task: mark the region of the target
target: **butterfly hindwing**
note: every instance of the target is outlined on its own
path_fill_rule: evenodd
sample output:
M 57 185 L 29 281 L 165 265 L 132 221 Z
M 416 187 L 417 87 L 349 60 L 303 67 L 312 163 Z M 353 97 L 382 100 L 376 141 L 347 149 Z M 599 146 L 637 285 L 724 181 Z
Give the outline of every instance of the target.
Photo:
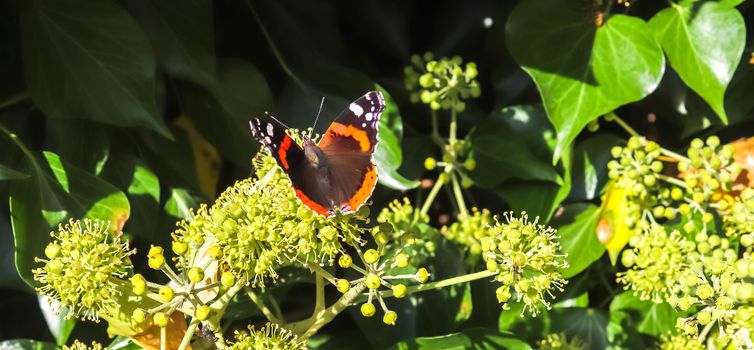
M 341 212 L 348 213 L 357 210 L 371 195 L 376 184 L 377 176 L 375 167 L 372 158 L 377 142 L 379 118 L 385 108 L 385 102 L 381 92 L 371 91 L 349 105 L 328 128 L 318 145 L 328 158 L 329 172 L 333 190 L 331 196 Z

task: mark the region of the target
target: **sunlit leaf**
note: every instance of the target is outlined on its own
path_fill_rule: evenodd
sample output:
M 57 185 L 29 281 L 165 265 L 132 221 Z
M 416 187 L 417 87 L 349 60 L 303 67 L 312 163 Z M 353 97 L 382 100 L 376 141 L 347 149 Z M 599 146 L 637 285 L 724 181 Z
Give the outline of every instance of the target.
M 552 160 L 557 161 L 564 150 L 590 121 L 625 104 L 642 99 L 656 88 L 664 71 L 664 57 L 658 44 L 644 21 L 636 17 L 621 15 L 610 16 L 601 23 L 596 23 L 597 10 L 588 3 L 575 0 L 527 0 L 517 6 L 510 16 L 506 29 L 507 46 L 514 58 L 533 79 L 539 90 L 545 109 L 557 132 L 558 141 Z
M 739 11 L 725 3 L 710 1 L 699 2 L 687 0 L 675 3 L 655 15 L 650 21 L 650 25 L 668 57 L 670 64 L 688 86 L 702 97 L 712 108 L 724 123 L 728 122 L 724 104 L 724 95 L 741 57 L 745 44 L 746 31 L 744 21 Z
M 600 209 L 599 221 L 596 230 L 596 234 L 599 240 L 605 245 L 613 265 L 617 262 L 618 255 L 634 234 L 636 230 L 629 228 L 626 224 L 626 220 L 629 216 L 627 202 L 627 189 L 616 186 L 614 182 L 610 182 L 607 187 Z

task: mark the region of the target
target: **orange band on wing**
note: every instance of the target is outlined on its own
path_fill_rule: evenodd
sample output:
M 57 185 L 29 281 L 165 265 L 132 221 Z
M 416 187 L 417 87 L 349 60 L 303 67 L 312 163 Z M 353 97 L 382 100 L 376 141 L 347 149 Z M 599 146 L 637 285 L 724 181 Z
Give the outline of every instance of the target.
M 341 123 L 333 122 L 329 129 L 333 133 L 344 136 L 351 137 L 356 140 L 359 144 L 362 152 L 368 152 L 372 145 L 366 132 L 351 125 L 347 126 Z
M 281 144 L 278 153 L 283 168 L 287 170 L 289 167 L 289 165 L 287 161 L 287 152 L 291 145 L 292 140 L 291 137 L 290 137 L 286 135 Z
M 357 210 L 371 195 L 375 186 L 377 179 L 377 175 L 375 166 L 371 165 L 369 169 L 365 174 L 361 186 L 348 202 L 348 204 L 353 211 Z
M 331 211 L 325 207 L 317 203 L 312 200 L 305 194 L 299 189 L 295 189 L 295 193 L 298 198 L 309 208 L 314 211 L 318 214 L 323 216 L 328 217 L 332 216 Z

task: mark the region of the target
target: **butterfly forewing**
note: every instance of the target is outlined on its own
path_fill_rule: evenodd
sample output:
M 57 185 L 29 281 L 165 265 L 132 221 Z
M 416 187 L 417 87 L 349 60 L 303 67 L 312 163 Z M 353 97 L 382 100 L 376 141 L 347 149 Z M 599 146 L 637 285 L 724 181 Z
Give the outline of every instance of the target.
M 334 202 L 338 204 L 340 212 L 348 213 L 357 210 L 371 195 L 377 180 L 376 168 L 372 161 L 372 155 L 377 144 L 378 125 L 380 116 L 385 108 L 385 100 L 380 92 L 373 91 L 366 94 L 349 105 L 328 128 L 318 145 L 328 157 Z

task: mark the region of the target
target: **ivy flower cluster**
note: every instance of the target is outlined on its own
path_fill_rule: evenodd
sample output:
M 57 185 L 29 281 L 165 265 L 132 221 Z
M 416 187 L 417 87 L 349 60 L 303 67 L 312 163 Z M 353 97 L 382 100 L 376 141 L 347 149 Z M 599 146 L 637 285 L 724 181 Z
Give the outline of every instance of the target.
M 476 64 L 472 62 L 468 63 L 464 66 L 461 58 L 457 56 L 450 59 L 444 58 L 434 61 L 432 53 L 426 53 L 422 56 L 416 55 L 411 56 L 411 65 L 404 68 L 404 84 L 409 91 L 416 91 L 411 94 L 411 100 L 415 103 L 420 101 L 429 105 L 432 110 L 453 109 L 460 112 L 466 109 L 463 100 L 480 97 L 480 85 L 475 79 L 478 74 Z
M 70 345 L 72 346 L 63 346 L 63 350 L 102 350 L 103 346 L 100 344 L 96 342 L 92 342 L 90 346 L 78 340 L 75 340 L 73 344 Z
M 228 348 L 232 350 L 244 350 L 248 349 L 265 350 L 307 350 L 306 343 L 300 340 L 290 331 L 280 328 L 277 324 L 269 323 L 258 329 L 253 326 L 248 326 L 248 332 L 240 331 L 235 331 L 235 341 L 231 342 Z
M 562 291 L 567 281 L 562 278 L 560 271 L 568 267 L 564 254 L 559 254 L 560 246 L 553 228 L 538 224 L 538 216 L 532 223 L 524 212 L 519 218 L 509 212 L 504 214 L 502 223 L 498 221 L 490 228 L 491 235 L 481 240 L 482 255 L 488 271 L 496 273 L 495 279 L 502 284 L 496 291 L 497 300 L 502 304 L 504 309 L 508 309 L 511 300 L 524 303 L 524 313 L 528 307 L 532 315 L 536 315 L 541 305 L 549 309 L 551 307 L 548 297 L 552 298 L 554 289 Z
M 754 268 L 751 253 L 754 242 L 754 214 L 754 190 L 748 188 L 736 193 L 734 183 L 742 168 L 733 162 L 733 148 L 728 145 L 723 146 L 715 135 L 704 140 L 694 139 L 687 151 L 687 158 L 663 149 L 657 144 L 639 137 L 632 137 L 625 148 L 614 147 L 611 154 L 617 159 L 608 164 L 610 176 L 616 183 L 629 189 L 629 206 L 637 210 L 632 219 L 637 234 L 629 239 L 629 248 L 623 252 L 620 263 L 628 269 L 617 274 L 617 281 L 644 300 L 660 303 L 666 302 L 681 311 L 684 316 L 679 318 L 676 325 L 682 334 L 663 337 L 662 348 L 701 348 L 700 342 L 708 337 L 720 347 L 752 347 L 751 335 L 754 329 Z M 660 173 L 663 167 L 660 160 L 678 163 L 679 176 L 673 177 Z
M 375 237 L 376 242 L 383 245 L 391 241 L 395 242 L 395 245 L 404 246 L 403 251 L 412 256 L 411 265 L 417 267 L 421 265 L 429 258 L 435 256 L 436 242 L 439 237 L 437 229 L 429 224 L 430 217 L 413 206 L 406 197 L 402 201 L 394 200 L 381 210 L 377 217 L 377 221 L 379 225 L 374 227 L 372 231 Z
M 291 189 L 289 180 L 285 174 L 278 170 L 273 158 L 265 150 L 255 161 L 257 178 L 251 178 L 239 181 L 220 195 L 212 207 L 201 206 L 190 220 L 180 222 L 178 231 L 173 232 L 175 253 L 182 257 L 193 256 L 209 241 L 209 255 L 221 260 L 222 266 L 227 267 L 235 279 L 249 282 L 254 285 L 264 285 L 266 279 L 274 280 L 278 277 L 276 269 L 282 264 L 298 261 L 331 262 L 337 253 L 344 250 L 343 242 L 360 242 L 363 231 L 352 219 L 360 215 L 329 219 L 316 215 L 300 203 Z
M 492 235 L 491 228 L 493 220 L 489 210 L 485 209 L 479 210 L 476 208 L 472 208 L 471 215 L 460 217 L 458 221 L 454 222 L 449 226 L 445 226 L 441 229 L 441 233 L 447 238 L 459 244 L 467 250 L 471 257 L 477 257 L 481 255 L 482 251 L 481 240 Z
M 51 233 L 53 241 L 45 247 L 45 259 L 37 258 L 36 261 L 43 263 L 43 267 L 33 270 L 35 280 L 43 285 L 37 289 L 40 294 L 46 295 L 58 301 L 60 306 L 65 307 L 71 310 L 65 317 L 77 316 L 84 319 L 97 320 L 100 314 L 111 314 L 119 306 L 117 298 L 126 291 L 124 278 L 131 273 L 133 267 L 129 257 L 136 252 L 128 248 L 128 242 L 122 241 L 120 235 L 112 231 L 107 223 L 96 220 L 85 219 L 81 221 L 72 220 Z

